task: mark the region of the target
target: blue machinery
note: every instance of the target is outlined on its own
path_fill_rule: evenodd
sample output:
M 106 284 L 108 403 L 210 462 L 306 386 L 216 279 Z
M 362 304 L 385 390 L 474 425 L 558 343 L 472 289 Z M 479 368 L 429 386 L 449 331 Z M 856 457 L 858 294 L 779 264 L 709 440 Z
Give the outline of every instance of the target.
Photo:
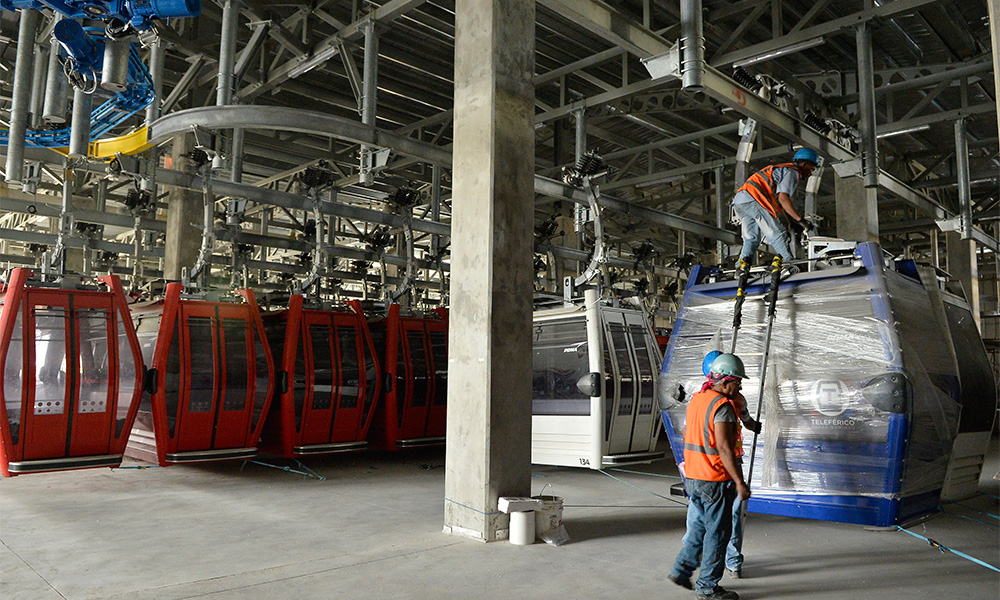
M 22 0 L 0 0 L 0 8 L 8 10 L 42 9 L 49 8 L 72 19 L 85 18 L 107 20 L 114 19 L 128 25 L 137 31 L 147 31 L 154 28 L 153 20 L 197 16 L 200 11 L 200 0 Z
M 860 244 L 846 259 L 846 265 L 792 276 L 782 283 L 761 412 L 764 426 L 757 443 L 755 474 L 748 510 L 755 512 L 888 527 L 935 511 L 943 490 L 968 484 L 952 480 L 964 469 L 954 457 L 977 452 L 958 451 L 963 438 L 976 439 L 991 430 L 997 397 L 980 338 L 964 300 L 958 295 L 940 289 L 933 269 L 917 269 L 911 260 L 887 264 L 877 243 Z M 687 401 L 704 380 L 700 364 L 708 350 L 728 348 L 736 281 L 715 281 L 715 272 L 695 266 L 686 289 L 660 375 L 659 399 L 664 425 L 677 463 L 683 463 L 683 431 Z M 744 382 L 743 392 L 754 415 L 763 338 L 764 284 L 750 286 L 736 353 L 743 358 L 752 377 Z M 745 453 L 748 457 L 752 434 L 744 436 Z M 966 478 L 979 479 L 976 467 Z
M 111 34 L 123 38 L 134 32 L 141 35 L 155 33 L 154 19 L 196 16 L 200 11 L 200 0 L 67 0 L 0 0 L 0 9 L 9 10 L 51 9 L 68 17 L 57 24 L 53 32 L 62 47 L 61 54 L 65 56 L 66 73 L 76 87 L 90 92 L 97 87 L 96 73 L 110 67 L 104 65 L 105 46 L 115 39 Z M 115 90 L 113 97 L 92 111 L 91 117 L 90 140 L 95 140 L 150 104 L 155 97 L 152 79 L 137 50 L 130 42 L 122 41 L 128 45 L 127 78 L 120 90 Z M 25 139 L 26 145 L 55 148 L 69 146 L 71 127 L 52 130 L 28 130 Z M 84 28 L 72 18 L 101 19 L 109 22 L 107 33 L 91 28 Z M 0 144 L 7 145 L 9 141 L 9 131 L 0 131 Z

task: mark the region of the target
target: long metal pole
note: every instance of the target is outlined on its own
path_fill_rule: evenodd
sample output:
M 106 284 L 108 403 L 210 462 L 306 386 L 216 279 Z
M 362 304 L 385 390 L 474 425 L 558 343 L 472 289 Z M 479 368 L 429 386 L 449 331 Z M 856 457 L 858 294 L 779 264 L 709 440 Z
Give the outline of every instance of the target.
M 20 183 L 23 176 L 25 142 L 28 120 L 32 82 L 35 36 L 40 12 L 33 9 L 22 9 L 20 13 L 20 21 L 17 51 L 15 60 L 13 90 L 10 112 L 9 145 L 7 156 L 5 180 L 10 183 Z
M 365 34 L 364 49 L 362 113 L 362 124 L 374 126 L 376 121 L 377 87 L 378 39 L 374 21 L 369 20 L 364 24 Z M 362 145 L 360 184 L 369 186 L 374 180 L 374 174 L 371 172 L 374 166 L 373 153 L 376 148 L 366 145 Z
M 683 89 L 688 90 L 701 90 L 704 86 L 705 71 L 703 21 L 702 4 L 701 0 L 682 0 L 680 8 L 681 23 L 680 58 L 680 66 Z
M 163 86 L 164 54 L 165 50 L 161 41 L 157 40 L 150 48 L 148 61 L 151 78 L 153 83 L 154 97 L 152 102 L 146 107 L 145 120 L 147 126 L 152 123 L 160 117 Z M 149 177 L 142 180 L 142 189 L 150 193 L 155 198 L 157 194 L 157 190 L 154 167 Z M 158 151 L 155 147 L 151 151 L 154 165 L 158 163 L 155 156 Z
M 68 104 L 68 88 L 69 84 L 63 72 L 63 68 L 59 60 L 61 46 L 57 40 L 53 38 L 51 42 L 46 74 L 45 98 L 43 103 L 42 114 L 44 122 L 53 125 L 65 123 Z M 54 13 L 54 22 L 58 22 L 63 16 L 58 13 Z
M 973 222 L 972 217 L 970 172 L 969 165 L 968 134 L 965 119 L 957 119 L 954 124 L 956 160 L 956 169 L 960 212 L 961 238 L 965 240 L 972 239 Z
M 579 164 L 580 160 L 587 149 L 586 116 L 585 110 L 582 108 L 573 112 L 575 119 L 575 164 Z M 577 248 L 582 249 L 583 247 L 585 216 L 586 206 L 579 204 L 574 204 L 574 229 L 577 239 Z M 577 268 L 583 268 L 581 264 Z M 579 276 L 580 271 L 576 272 Z
M 30 125 L 32 129 L 38 129 L 44 124 L 42 116 L 45 97 L 46 76 L 47 70 L 42 68 L 42 65 L 47 65 L 48 59 L 48 50 L 44 44 L 37 44 L 35 51 L 32 86 L 31 90 L 30 111 L 31 116 L 30 121 Z
M 234 85 L 234 68 L 236 52 L 237 31 L 239 11 L 236 0 L 225 0 L 223 5 L 219 57 L 219 65 L 217 79 L 217 94 L 216 105 L 221 106 L 232 104 Z M 213 167 L 221 168 L 224 160 L 220 153 L 213 160 Z M 235 158 L 236 150 L 231 148 L 231 156 Z
M 858 25 L 856 32 L 856 39 L 858 64 L 859 105 L 860 127 L 862 142 L 862 162 L 865 187 L 878 187 L 878 177 L 879 173 L 877 151 L 874 82 L 871 30 L 868 22 Z
M 86 158 L 89 154 L 89 147 L 91 128 L 91 117 L 93 105 L 93 96 L 79 89 L 74 89 L 74 97 L 68 155 L 72 158 Z
M 760 417 L 764 396 L 764 389 L 766 372 L 769 355 L 770 343 L 773 324 L 775 316 L 777 299 L 779 289 L 782 260 L 781 256 L 775 256 L 771 266 L 771 282 L 768 297 L 768 321 L 765 333 L 764 344 L 759 375 L 759 387 L 755 417 L 755 421 L 760 422 Z M 758 435 L 755 431 L 750 452 L 750 459 L 746 481 L 747 486 L 750 487 L 753 471 Z

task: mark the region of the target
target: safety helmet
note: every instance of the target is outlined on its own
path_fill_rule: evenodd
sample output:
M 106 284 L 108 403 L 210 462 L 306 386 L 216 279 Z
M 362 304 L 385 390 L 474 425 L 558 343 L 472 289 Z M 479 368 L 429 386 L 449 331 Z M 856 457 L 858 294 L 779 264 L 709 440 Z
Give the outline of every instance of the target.
M 810 148 L 803 147 L 797 151 L 793 157 L 793 162 L 801 160 L 807 161 L 813 164 L 814 166 L 818 166 L 819 162 L 819 157 L 817 152 Z
M 703 361 L 702 366 L 703 375 L 707 376 L 711 371 L 711 367 L 713 363 L 722 353 L 721 351 L 717 350 L 713 350 L 706 355 Z
M 733 354 L 725 353 L 719 355 L 713 362 L 709 372 L 725 376 L 733 376 L 743 379 L 747 377 L 745 371 L 744 365 L 741 359 Z

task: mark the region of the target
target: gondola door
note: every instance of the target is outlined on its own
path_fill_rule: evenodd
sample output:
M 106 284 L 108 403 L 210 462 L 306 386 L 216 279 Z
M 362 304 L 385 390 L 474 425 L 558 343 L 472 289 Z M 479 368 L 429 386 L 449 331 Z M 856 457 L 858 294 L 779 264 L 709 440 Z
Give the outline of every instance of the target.
M 110 380 L 111 364 L 117 365 L 117 336 L 113 327 L 111 298 L 80 294 L 74 295 L 41 289 L 34 289 L 27 292 L 27 320 L 26 339 L 27 363 L 34 366 L 33 376 L 27 377 L 29 410 L 25 412 L 22 429 L 25 436 L 23 460 L 32 460 L 109 454 L 112 428 L 118 408 L 108 405 L 109 387 L 118 383 Z
M 364 383 L 362 375 L 364 362 L 362 338 L 357 326 L 357 319 L 353 313 L 337 313 L 334 317 L 333 346 L 337 355 L 338 377 L 335 385 L 337 400 L 337 410 L 330 430 L 329 439 L 330 443 L 356 441 L 361 439 L 362 419 L 362 406 Z
M 447 371 L 448 367 L 447 356 L 447 321 L 441 324 L 428 322 L 426 326 L 430 352 L 430 368 L 432 391 L 429 397 L 429 403 L 425 436 L 430 437 L 444 436 L 446 432 L 447 392 Z
M 637 401 L 634 414 L 629 452 L 645 452 L 653 449 L 655 442 L 655 434 L 658 430 L 659 414 L 655 407 L 655 392 L 656 376 L 661 359 L 655 345 L 655 337 L 644 316 L 638 312 L 625 315 L 636 364 L 635 377 L 636 381 Z
M 409 368 L 410 380 L 409 392 L 404 411 L 399 440 L 412 440 L 426 437 L 430 396 L 433 392 L 433 375 L 426 342 L 426 331 L 422 320 L 402 319 L 399 338 L 401 346 L 405 350 L 406 362 Z
M 246 319 L 245 310 L 240 306 L 220 306 L 215 304 L 182 302 L 180 308 L 182 348 L 182 359 L 186 368 L 182 369 L 183 387 L 186 392 L 182 397 L 182 415 L 177 424 L 177 452 L 187 452 L 239 448 L 254 444 L 248 438 L 251 426 L 251 408 L 248 401 L 248 389 L 252 386 L 250 360 L 253 355 L 251 323 Z
M 305 446 L 329 443 L 337 406 L 336 391 L 338 387 L 339 375 L 337 352 L 332 340 L 334 331 L 330 314 L 321 312 L 304 311 L 302 320 L 304 347 L 299 350 L 304 353 L 307 379 L 305 402 L 303 409 L 301 444 Z
M 610 358 L 617 370 L 617 376 L 619 384 L 615 402 L 608 407 L 610 420 L 605 426 L 609 428 L 607 454 L 622 454 L 630 451 L 634 411 L 636 403 L 635 365 L 628 341 L 628 331 L 626 327 L 624 316 L 621 312 L 610 310 L 602 310 L 605 332 L 606 358 Z M 609 396 L 608 402 L 612 402 Z

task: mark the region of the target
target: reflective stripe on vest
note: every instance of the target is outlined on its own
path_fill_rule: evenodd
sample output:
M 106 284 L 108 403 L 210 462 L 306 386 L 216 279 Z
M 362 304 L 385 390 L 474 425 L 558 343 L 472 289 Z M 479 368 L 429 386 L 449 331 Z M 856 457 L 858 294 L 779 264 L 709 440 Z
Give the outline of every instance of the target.
M 782 211 L 780 204 L 776 199 L 775 184 L 773 177 L 773 169 L 782 168 L 799 169 L 794 163 L 786 163 L 777 165 L 771 165 L 751 175 L 745 183 L 738 191 L 745 191 L 767 210 L 772 216 L 777 217 Z

